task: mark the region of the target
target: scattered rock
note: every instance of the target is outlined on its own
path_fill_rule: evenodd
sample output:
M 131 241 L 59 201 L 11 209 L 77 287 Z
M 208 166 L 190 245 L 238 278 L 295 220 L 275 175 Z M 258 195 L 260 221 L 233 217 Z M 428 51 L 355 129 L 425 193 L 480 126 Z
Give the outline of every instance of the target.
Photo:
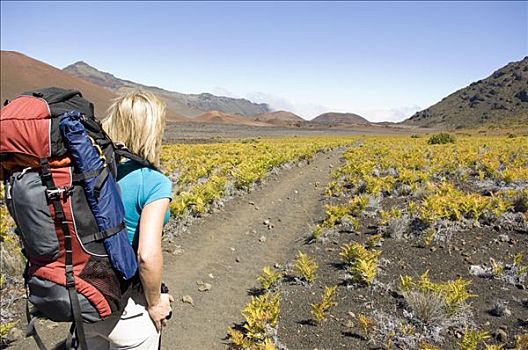
M 348 320 L 342 325 L 347 328 L 352 329 L 355 327 L 354 322 L 352 320 Z
M 471 265 L 469 271 L 470 274 L 478 277 L 485 278 L 492 278 L 493 276 L 491 269 L 485 268 L 479 265 Z
M 184 295 L 182 298 L 182 302 L 185 303 L 189 304 L 194 307 L 194 303 L 193 298 L 189 295 Z
M 209 278 L 214 279 L 215 278 L 213 274 L 211 272 L 208 276 Z
M 263 224 L 266 225 L 268 229 L 272 229 L 274 226 L 269 219 L 265 219 L 267 220 L 264 220 Z
M 58 327 L 58 323 L 51 323 L 46 326 L 48 329 L 54 329 Z
M 506 331 L 502 329 L 498 329 L 495 333 L 494 335 L 497 340 L 502 343 L 506 343 L 508 340 L 508 335 Z
M 196 282 L 198 286 L 198 291 L 203 292 L 209 291 L 212 287 L 212 285 L 203 281 L 198 281 Z
M 265 242 L 266 241 L 266 237 L 265 236 L 261 236 L 259 239 L 260 242 Z
M 521 304 L 526 308 L 528 308 L 528 298 L 523 299 L 521 300 Z
M 14 327 L 8 332 L 6 339 L 8 344 L 9 343 L 14 342 L 21 339 L 25 338 L 25 332 L 18 328 Z
M 239 257 L 236 257 L 235 260 L 235 262 L 239 263 L 241 261 Z
M 504 234 L 499 234 L 501 235 L 498 235 L 499 240 L 502 242 L 508 242 L 510 241 L 510 237 L 508 235 Z
M 507 302 L 502 300 L 498 300 L 495 304 L 493 308 L 489 311 L 490 314 L 496 317 L 511 316 L 511 311 L 507 306 Z
M 182 249 L 181 245 L 176 245 L 175 244 L 174 249 L 168 248 L 164 249 L 164 251 L 173 255 L 178 256 L 183 254 L 184 253 L 184 249 Z

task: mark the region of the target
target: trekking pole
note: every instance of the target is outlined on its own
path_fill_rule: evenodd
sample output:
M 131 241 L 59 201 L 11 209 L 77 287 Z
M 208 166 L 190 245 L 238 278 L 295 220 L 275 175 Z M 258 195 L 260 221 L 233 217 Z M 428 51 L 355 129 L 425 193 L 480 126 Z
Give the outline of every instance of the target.
M 167 286 L 162 282 L 161 285 L 161 293 L 169 293 L 169 290 Z M 160 337 L 159 341 L 158 350 L 161 350 L 162 334 L 162 328 L 160 328 Z M 166 318 L 166 320 L 168 320 L 170 319 L 172 315 L 172 310 Z

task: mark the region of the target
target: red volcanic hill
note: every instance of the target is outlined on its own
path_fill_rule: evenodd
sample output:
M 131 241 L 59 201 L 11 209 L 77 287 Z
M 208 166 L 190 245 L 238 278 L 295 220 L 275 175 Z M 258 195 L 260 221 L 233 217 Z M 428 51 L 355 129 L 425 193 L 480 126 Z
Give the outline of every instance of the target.
M 97 118 L 102 118 L 106 115 L 106 111 L 116 96 L 116 94 L 109 90 L 79 78 L 69 73 L 45 63 L 29 57 L 20 53 L 12 51 L 1 51 L 0 54 L 0 97 L 2 102 L 8 99 L 13 99 L 21 93 L 30 90 L 52 86 L 70 89 L 80 90 L 85 98 L 94 103 L 95 110 Z M 175 121 L 187 121 L 188 119 L 167 108 L 167 119 Z
M 366 119 L 356 114 L 350 113 L 344 113 L 328 112 L 330 113 L 325 113 L 318 116 L 310 122 L 327 125 L 371 125 L 371 123 Z
M 297 115 L 293 113 L 285 111 L 277 111 L 264 113 L 259 114 L 254 117 L 255 120 L 265 122 L 270 124 L 279 125 L 301 125 L 305 120 Z
M 192 121 L 196 122 L 215 123 L 240 124 L 258 126 L 269 126 L 269 124 L 264 123 L 253 120 L 243 116 L 233 115 L 218 111 L 210 111 L 192 119 Z

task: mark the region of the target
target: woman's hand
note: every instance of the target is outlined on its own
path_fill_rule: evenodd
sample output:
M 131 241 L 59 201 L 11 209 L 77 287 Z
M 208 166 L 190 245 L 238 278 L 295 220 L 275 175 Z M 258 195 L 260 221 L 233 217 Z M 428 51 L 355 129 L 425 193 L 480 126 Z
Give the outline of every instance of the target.
M 174 300 L 171 294 L 163 293 L 160 296 L 158 303 L 153 305 L 149 305 L 147 309 L 150 317 L 154 323 L 159 332 L 166 322 L 166 319 L 172 311 L 171 304 Z

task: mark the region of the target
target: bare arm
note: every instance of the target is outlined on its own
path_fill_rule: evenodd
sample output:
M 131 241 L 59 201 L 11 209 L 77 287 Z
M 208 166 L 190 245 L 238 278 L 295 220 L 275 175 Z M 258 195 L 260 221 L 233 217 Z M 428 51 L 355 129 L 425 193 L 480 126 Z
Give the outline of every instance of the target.
M 138 255 L 139 269 L 139 273 L 144 292 L 145 297 L 147 301 L 149 314 L 158 329 L 161 329 L 163 321 L 171 311 L 170 303 L 173 299 L 169 294 L 160 294 L 163 265 L 163 259 L 161 245 L 163 223 L 164 217 L 169 205 L 169 199 L 164 198 L 152 202 L 145 206 L 141 213 L 139 232 Z

